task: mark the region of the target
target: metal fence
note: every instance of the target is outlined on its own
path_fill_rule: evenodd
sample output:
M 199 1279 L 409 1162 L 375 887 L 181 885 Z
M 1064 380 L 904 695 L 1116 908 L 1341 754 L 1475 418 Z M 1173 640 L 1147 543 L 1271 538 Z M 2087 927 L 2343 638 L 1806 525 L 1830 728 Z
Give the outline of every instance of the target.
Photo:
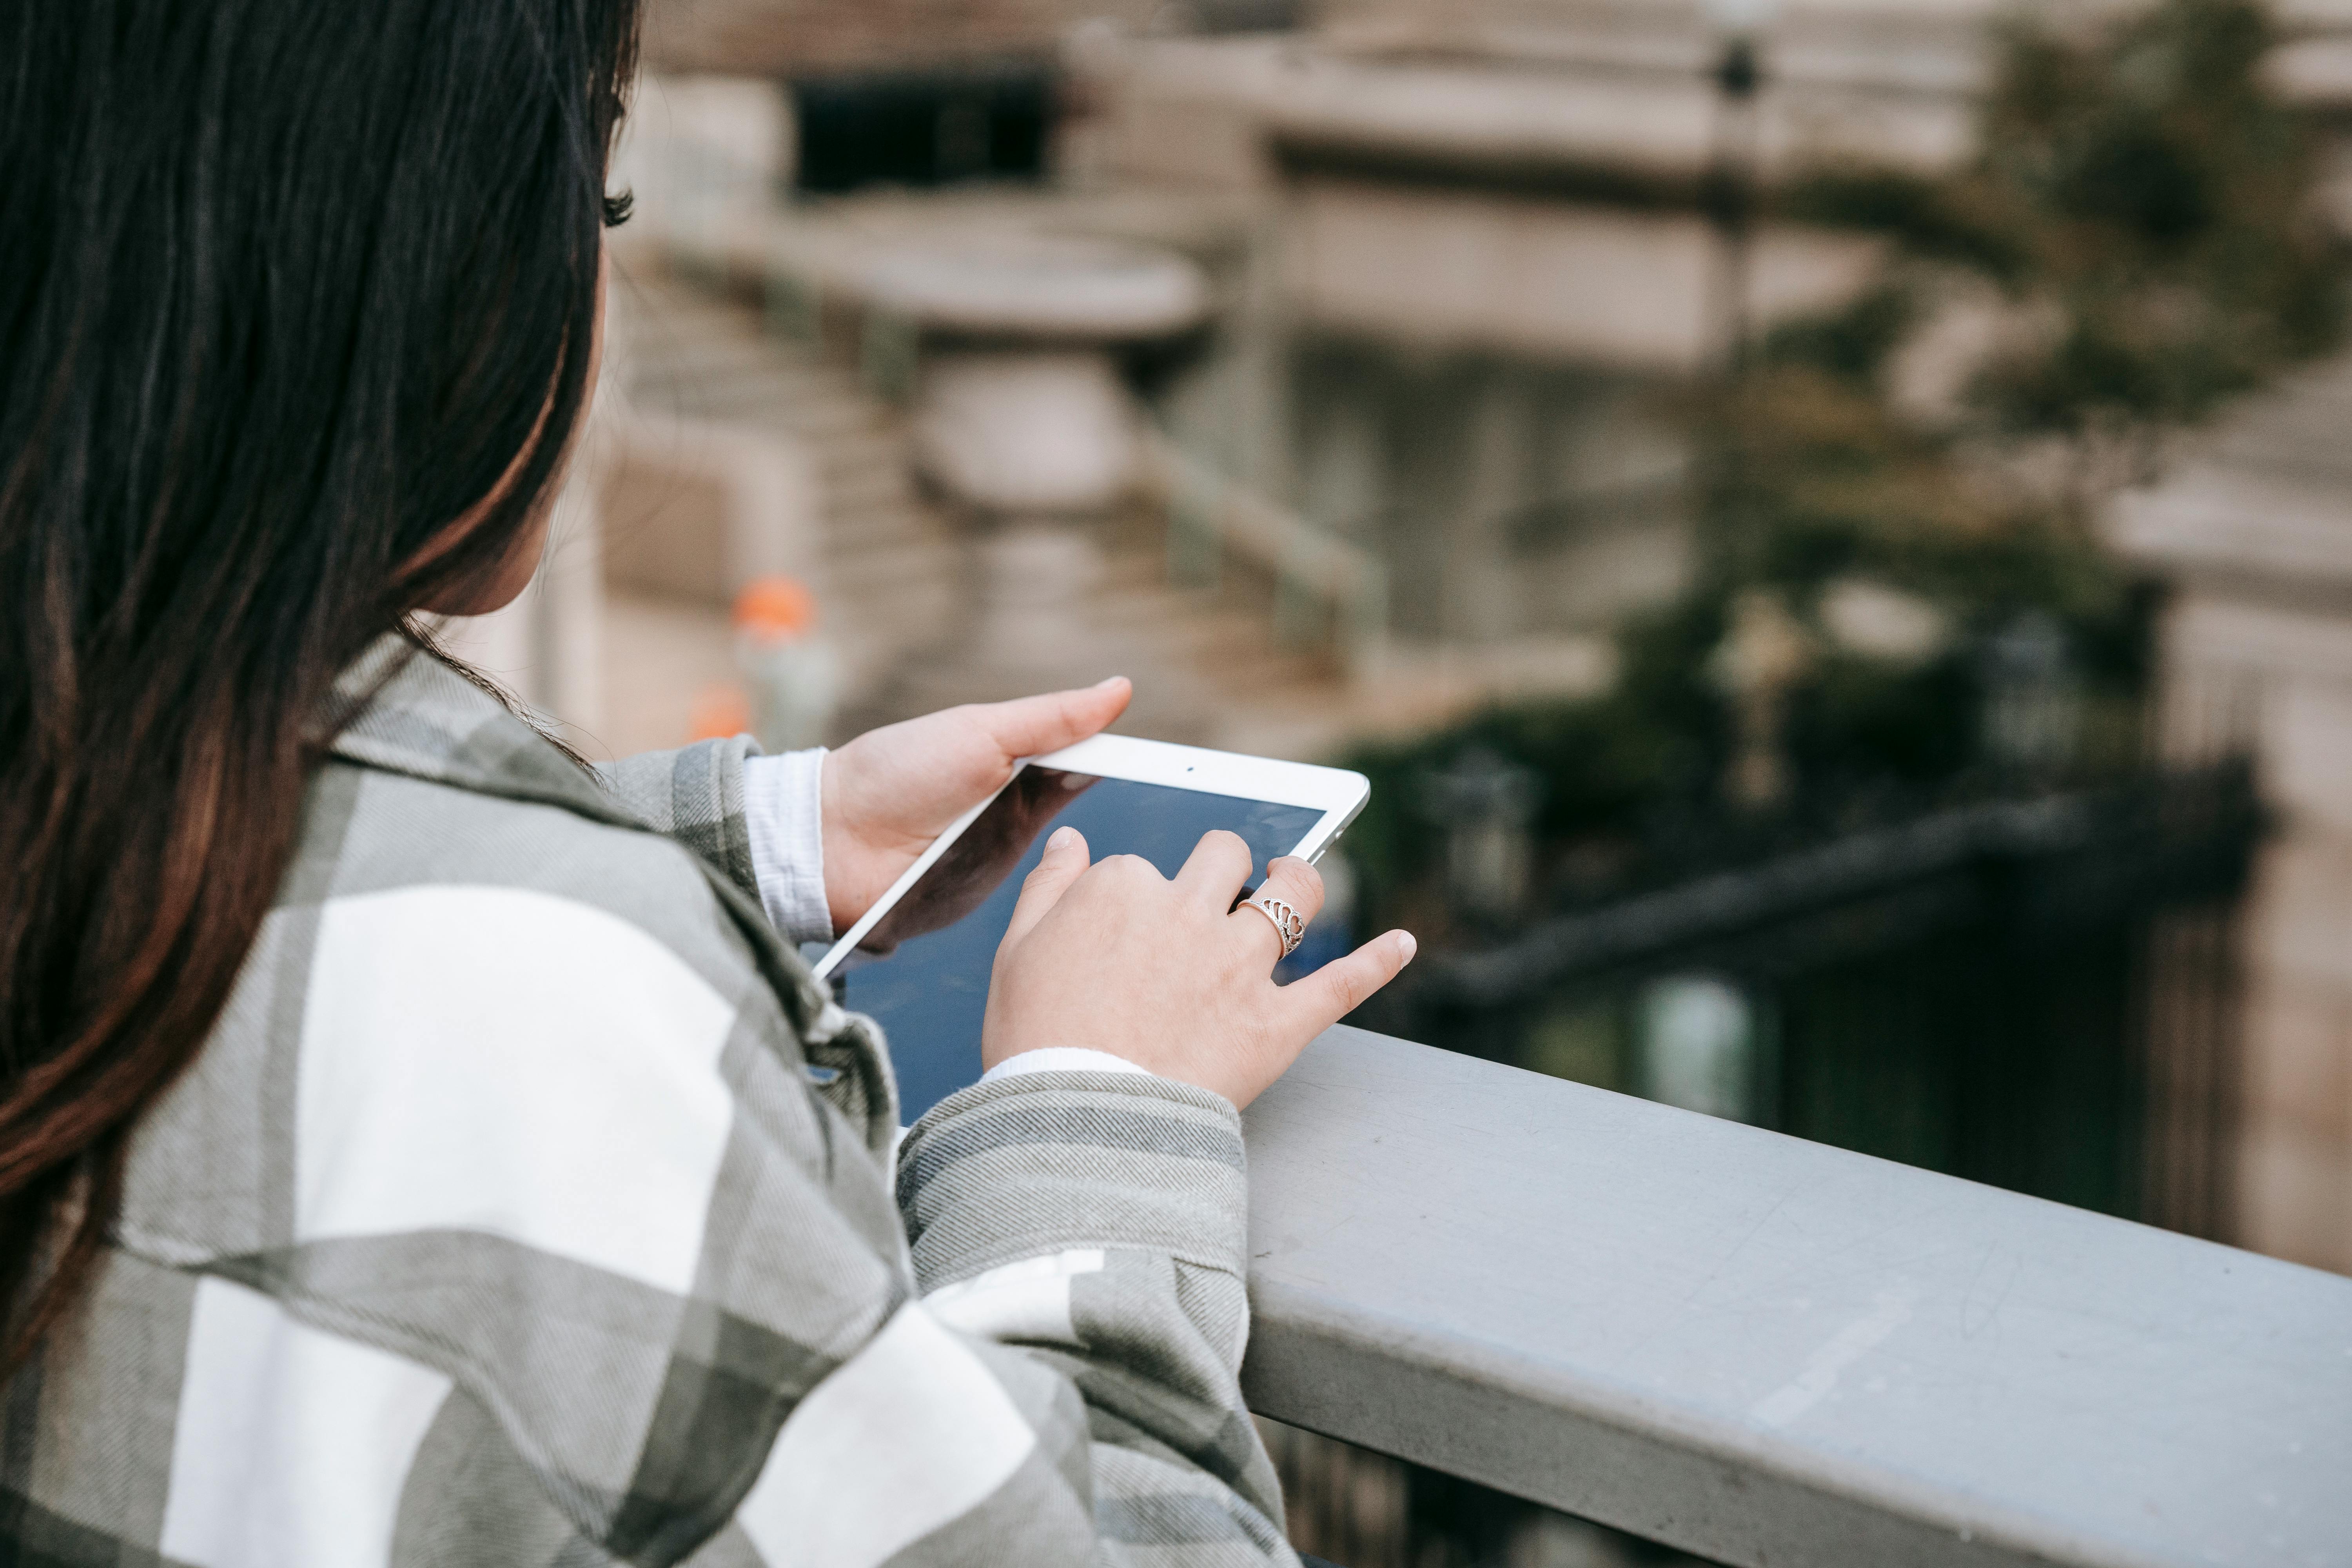
M 1261 1417 L 1257 1423 L 1283 1484 L 1288 1536 L 1311 1568 L 1702 1568 L 1706 1561 L 1446 1474 Z
M 2088 1208 L 2216 1237 L 2225 1226 L 2239 991 L 2233 959 L 2235 910 L 2263 822 L 2247 769 L 2236 765 L 2149 774 L 2096 789 L 1997 798 L 1927 811 L 1715 867 L 1690 863 L 1664 883 L 1604 897 L 1484 950 L 1430 953 L 1357 1021 L 1367 1026 Z

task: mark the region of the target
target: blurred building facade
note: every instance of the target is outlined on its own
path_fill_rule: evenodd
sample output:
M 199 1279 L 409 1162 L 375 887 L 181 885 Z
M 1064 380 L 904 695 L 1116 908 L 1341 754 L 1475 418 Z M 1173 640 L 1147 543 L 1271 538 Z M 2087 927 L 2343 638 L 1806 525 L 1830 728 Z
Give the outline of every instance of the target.
M 1624 610 L 1675 594 L 1692 568 L 1688 392 L 1717 369 L 1727 334 L 1836 305 L 1872 285 L 1882 253 L 1868 237 L 1766 223 L 1731 266 L 1717 201 L 1727 158 L 1768 184 L 1821 168 L 1938 171 L 1969 156 L 1990 0 L 1813 0 L 1781 15 L 1751 124 L 1737 118 L 1714 79 L 1725 39 L 1700 6 L 1664 0 L 1332 0 L 1310 8 L 1241 0 L 1013 0 L 953 7 L 781 0 L 658 3 L 627 170 L 644 217 L 622 234 L 610 396 L 541 587 L 504 625 L 468 632 L 485 658 L 598 750 L 626 751 L 683 739 L 696 695 L 735 678 L 725 610 L 745 581 L 782 572 L 813 585 L 843 661 L 845 730 L 937 704 L 1128 672 L 1142 686 L 1136 729 L 1296 756 L 1430 725 L 1497 698 L 1596 690 L 1611 679 L 1607 628 Z M 2299 1261 L 2352 1269 L 2352 820 L 2332 758 L 2352 740 L 2352 522 L 2340 464 L 2341 377 L 2326 374 L 2250 406 L 2158 496 L 2126 508 L 2118 540 L 2178 590 L 2165 629 L 2164 745 L 2184 761 L 2249 750 L 2278 819 L 2239 946 L 2250 994 L 2230 1096 L 2242 1130 L 2226 1235 Z M 2337 125 L 2352 90 L 2352 5 L 2295 0 L 2279 78 Z
M 1688 389 L 1713 366 L 1731 316 L 1759 325 L 1839 303 L 1870 283 L 1877 249 L 1869 240 L 1775 226 L 1757 234 L 1734 289 L 1702 191 L 1721 153 L 1723 108 L 1706 73 L 1718 40 L 1689 8 L 1559 6 L 1528 22 L 1449 6 L 1401 15 L 1339 11 L 1306 30 L 1279 5 L 968 8 L 926 31 L 891 13 L 737 5 L 675 6 L 656 16 L 654 58 L 674 68 L 727 67 L 786 85 L 778 109 L 705 76 L 667 79 L 640 104 L 638 189 L 655 249 L 783 313 L 870 372 L 904 340 L 909 424 L 918 447 L 951 372 L 971 390 L 979 350 L 1107 352 L 1140 401 L 1124 412 L 1177 460 L 1123 553 L 1098 537 L 1047 571 L 1097 588 L 1135 579 L 1148 552 L 1192 586 L 1238 573 L 1277 636 L 1160 605 L 1110 616 L 1120 628 L 1171 620 L 1171 637 L 1125 640 L 1171 695 L 1160 726 L 1295 753 L 1433 722 L 1494 698 L 1591 690 L 1609 677 L 1608 626 L 1625 608 L 1673 595 L 1690 571 Z M 1965 153 L 1968 19 L 1928 31 L 1948 62 L 1896 27 L 1876 58 L 1782 74 L 1756 132 L 1761 172 L 1895 147 L 1922 168 Z M 1198 321 L 1142 331 L 1017 302 L 908 297 L 909 273 L 1051 271 L 1043 255 L 1078 237 L 1181 262 L 1205 295 Z M 1381 671 L 1371 703 L 1299 663 L 1351 638 L 1336 662 Z M 1118 644 L 1028 602 L 1020 613 L 1061 623 L 1054 643 L 1112 657 Z M 971 601 L 1003 574 L 984 546 L 961 570 Z M 1264 722 L 1186 724 L 1175 709 L 1262 711 Z M 845 144 L 871 153 L 862 195 L 843 195 Z M 932 498 L 966 515 L 972 499 L 930 465 Z M 932 660 L 970 670 L 971 650 Z M 966 395 L 966 412 L 1008 391 Z
M 2169 756 L 2192 763 L 2237 752 L 2253 756 L 2273 820 L 2240 945 L 2247 985 L 2238 1082 L 2217 1087 L 2240 1096 L 2235 1239 L 2254 1249 L 2341 1271 L 2352 1271 L 2352 462 L 2347 459 L 2347 431 L 2352 431 L 2352 363 L 2334 363 L 2249 403 L 2203 439 L 2161 487 L 2126 498 L 2113 531 L 2119 545 L 2179 585 L 2163 624 L 2160 739 Z
M 1694 567 L 1690 392 L 1719 371 L 1727 336 L 1843 303 L 1873 285 L 1883 252 L 1868 237 L 1766 223 L 1733 264 L 1717 203 L 1727 159 L 1767 184 L 1822 168 L 1937 172 L 1969 157 L 1996 0 L 1810 0 L 1780 17 L 1751 123 L 1718 90 L 1724 34 L 1680 0 L 656 0 L 625 171 L 641 217 L 618 234 L 606 390 L 541 582 L 511 613 L 457 631 L 462 645 L 597 752 L 621 753 L 687 739 L 698 699 L 738 679 L 727 610 L 747 582 L 783 574 L 813 587 L 843 673 L 842 733 L 944 703 L 1132 674 L 1142 733 L 1310 757 L 1369 736 L 1413 732 L 1502 698 L 1592 692 L 1612 679 L 1607 629 L 1626 610 L 1672 596 Z M 2200 967 L 2188 989 L 2245 997 L 2225 1054 L 2157 1096 L 2236 1121 L 2212 1234 L 2302 1262 L 2352 1272 L 2352 369 L 2336 366 L 2252 404 L 2117 521 L 2116 542 L 2176 589 L 2162 630 L 2161 745 L 2179 763 L 2250 754 L 2275 822 L 2236 929 L 2181 930 L 2157 960 Z M 1464 1562 L 1455 1485 L 1290 1433 L 1278 1443 L 1300 1545 L 1354 1562 Z M 2343 128 L 2352 107 L 2352 0 L 2294 0 L 2281 79 Z M 1535 1564 L 1654 1561 L 1596 1528 L 1509 1509 L 1486 1511 L 1481 1559 Z M 1927 399 L 1954 377 L 1933 362 L 1908 368 Z M 1870 1094 L 1867 1043 L 1852 1053 L 1855 1097 Z

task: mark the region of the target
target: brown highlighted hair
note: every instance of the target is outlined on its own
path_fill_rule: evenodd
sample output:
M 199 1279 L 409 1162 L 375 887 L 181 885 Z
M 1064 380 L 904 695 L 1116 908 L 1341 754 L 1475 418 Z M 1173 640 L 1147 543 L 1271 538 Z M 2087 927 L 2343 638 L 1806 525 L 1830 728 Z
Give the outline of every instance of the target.
M 0 270 L 0 1302 L 13 1363 L 57 1322 L 105 1240 L 130 1128 L 193 1058 L 216 1022 L 288 867 L 338 675 L 418 605 L 452 601 L 495 574 L 544 502 L 589 395 L 608 153 L 635 64 L 636 0 L 23 0 L 0 9 L 0 201 L 10 256 Z

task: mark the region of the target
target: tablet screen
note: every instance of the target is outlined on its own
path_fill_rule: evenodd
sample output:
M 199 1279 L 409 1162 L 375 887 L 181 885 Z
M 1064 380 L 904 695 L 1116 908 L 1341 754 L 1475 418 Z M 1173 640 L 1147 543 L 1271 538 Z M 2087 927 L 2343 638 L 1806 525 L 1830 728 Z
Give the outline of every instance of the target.
M 980 1037 L 992 964 L 1024 880 L 1041 858 L 1044 842 L 1054 828 L 1067 823 L 1085 836 L 1093 859 L 1121 853 L 1139 856 L 1172 878 L 1206 832 L 1223 827 L 1243 837 L 1257 860 L 1252 883 L 1263 879 L 1268 860 L 1295 850 L 1324 814 L 1319 810 L 1032 766 L 1023 771 L 876 926 L 837 973 L 844 1005 L 874 1017 L 885 1030 L 898 1083 L 902 1121 L 910 1124 L 940 1100 L 981 1077 Z

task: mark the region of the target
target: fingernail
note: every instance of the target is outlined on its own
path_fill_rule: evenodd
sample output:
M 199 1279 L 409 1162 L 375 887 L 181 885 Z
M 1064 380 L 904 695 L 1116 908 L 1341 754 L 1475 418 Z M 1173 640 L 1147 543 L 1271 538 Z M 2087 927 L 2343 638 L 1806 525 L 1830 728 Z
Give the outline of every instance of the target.
M 1114 676 L 1106 679 L 1097 683 L 1096 689 L 1103 689 L 1119 684 L 1128 679 L 1122 676 Z
M 1045 847 L 1048 852 L 1057 851 L 1069 847 L 1076 842 L 1079 836 L 1075 828 L 1066 825 L 1057 828 L 1049 837 Z
M 1410 963 L 1417 953 L 1417 942 L 1411 932 L 1400 931 L 1398 934 L 1403 962 Z

